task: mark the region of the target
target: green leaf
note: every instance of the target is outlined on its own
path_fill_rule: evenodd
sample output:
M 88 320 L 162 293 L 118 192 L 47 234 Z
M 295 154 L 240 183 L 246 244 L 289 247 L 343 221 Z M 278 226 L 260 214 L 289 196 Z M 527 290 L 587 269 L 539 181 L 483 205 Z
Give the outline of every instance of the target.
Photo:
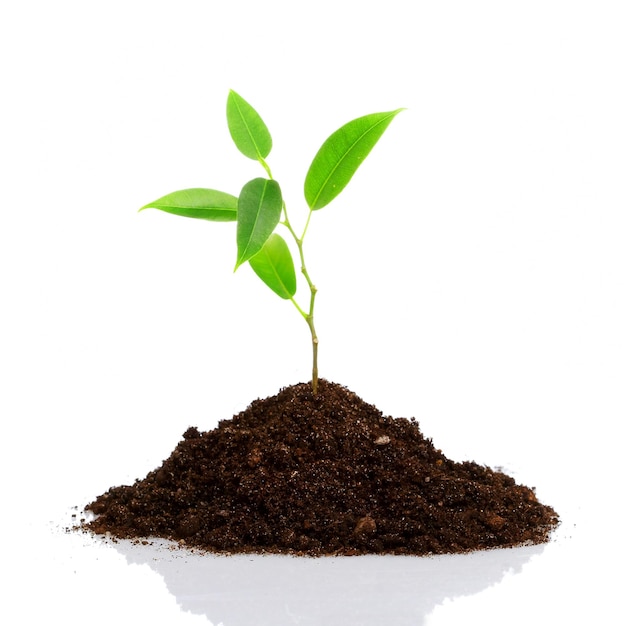
M 279 296 L 284 299 L 290 299 L 295 295 L 297 286 L 296 277 L 292 255 L 285 241 L 280 235 L 273 233 L 268 239 L 263 247 L 256 255 L 249 259 L 250 265 L 259 278 Z
M 310 209 L 319 209 L 330 203 L 346 186 L 358 168 L 372 149 L 396 115 L 404 109 L 398 109 L 394 111 L 370 114 L 356 119 L 346 124 L 333 133 L 323 144 L 314 158 L 307 173 L 304 186 L 305 198 Z
M 237 230 L 237 244 L 238 254 L 235 270 L 243 263 L 258 253 L 274 230 L 280 219 L 283 204 L 280 186 L 276 181 L 263 178 L 256 178 L 244 185 L 240 194 L 238 205 Z
M 246 157 L 256 160 L 261 160 L 267 157 L 271 150 L 272 146 L 271 136 L 265 124 L 257 112 L 251 105 L 231 89 L 227 101 L 227 119 L 229 131 L 236 146 Z
M 209 189 L 193 188 L 177 191 L 169 194 L 142 207 L 140 211 L 149 208 L 154 208 L 177 215 L 214 221 L 235 221 L 237 217 L 237 209 L 238 201 L 236 197 L 226 193 Z

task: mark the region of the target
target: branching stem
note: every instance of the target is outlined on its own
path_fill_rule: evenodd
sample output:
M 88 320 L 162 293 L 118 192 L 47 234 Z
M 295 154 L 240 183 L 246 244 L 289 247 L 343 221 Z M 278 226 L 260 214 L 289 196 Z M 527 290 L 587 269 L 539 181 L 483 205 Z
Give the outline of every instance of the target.
M 310 291 L 309 312 L 304 311 L 297 303 L 294 298 L 291 298 L 292 303 L 304 318 L 309 328 L 311 334 L 313 358 L 312 369 L 312 380 L 311 382 L 313 394 L 317 394 L 318 386 L 318 347 L 319 343 L 314 324 L 314 308 L 317 289 L 311 279 L 306 266 L 303 249 L 303 242 L 311 219 L 312 211 L 310 209 L 302 235 L 299 238 L 290 223 L 287 214 L 286 204 L 283 202 L 284 224 L 291 234 L 297 246 L 299 254 L 301 266 L 301 271 L 308 285 Z
M 288 230 L 292 236 L 297 246 L 301 265 L 301 271 L 308 285 L 310 292 L 309 309 L 307 313 L 296 301 L 292 296 L 290 300 L 305 320 L 311 333 L 313 359 L 312 366 L 312 377 L 311 382 L 313 394 L 316 395 L 318 388 L 318 347 L 319 343 L 314 324 L 314 308 L 317 289 L 311 279 L 305 264 L 303 248 L 303 242 L 309 226 L 313 210 L 309 208 L 309 213 L 301 236 L 299 238 L 288 219 L 286 204 L 283 199 L 283 211 L 284 219 L 282 223 Z M 269 178 L 273 180 L 273 176 L 269 167 L 265 160 L 259 156 L 258 160 L 267 173 Z

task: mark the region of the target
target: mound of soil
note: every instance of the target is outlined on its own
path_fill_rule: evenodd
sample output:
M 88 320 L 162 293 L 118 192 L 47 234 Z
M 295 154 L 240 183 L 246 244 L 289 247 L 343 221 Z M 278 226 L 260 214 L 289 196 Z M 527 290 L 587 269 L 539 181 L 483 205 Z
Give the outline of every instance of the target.
M 309 555 L 381 553 L 427 555 L 546 542 L 559 519 L 553 509 L 538 502 L 532 489 L 518 484 L 511 477 L 475 463 L 450 461 L 423 436 L 415 419 L 390 418 L 342 386 L 321 379 L 317 395 L 304 383 L 282 389 L 276 396 L 254 401 L 246 410 L 205 433 L 189 427 L 168 460 L 133 485 L 112 488 L 86 507 L 97 516 L 85 526 L 93 532 L 121 538 L 162 537 L 214 552 L 265 552 Z

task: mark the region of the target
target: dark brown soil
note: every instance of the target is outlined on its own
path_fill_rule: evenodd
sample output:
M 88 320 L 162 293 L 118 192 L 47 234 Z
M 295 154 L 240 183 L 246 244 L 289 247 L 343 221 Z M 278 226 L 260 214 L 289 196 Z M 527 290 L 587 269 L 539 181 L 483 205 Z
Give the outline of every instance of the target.
M 388 417 L 342 386 L 321 379 L 318 394 L 314 396 L 308 383 L 283 388 L 276 396 L 253 402 L 246 410 L 205 433 L 189 427 L 168 460 L 133 485 L 112 488 L 86 507 L 98 517 L 85 525 L 91 531 L 120 538 L 160 537 L 179 541 L 185 545 L 220 552 L 270 552 L 308 555 L 382 553 L 419 555 L 453 553 L 547 541 L 559 518 L 553 509 L 538 502 L 532 489 L 517 484 L 511 477 L 472 462 L 452 462 L 423 437 L 415 420 Z

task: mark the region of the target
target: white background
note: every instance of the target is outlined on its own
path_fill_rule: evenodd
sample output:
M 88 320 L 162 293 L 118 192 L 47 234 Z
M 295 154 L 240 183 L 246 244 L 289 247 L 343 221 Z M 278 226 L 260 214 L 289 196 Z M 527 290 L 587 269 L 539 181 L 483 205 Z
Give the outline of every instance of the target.
M 269 161 L 296 223 L 305 216 L 302 183 L 311 159 L 324 139 L 339 126 L 358 115 L 404 107 L 342 196 L 314 216 L 307 237 L 307 263 L 316 285 L 321 375 L 347 386 L 390 416 L 416 416 L 423 430 L 449 457 L 505 467 L 559 511 L 564 521 L 554 541 L 520 570 L 485 588 L 443 593 L 425 610 L 411 564 L 405 572 L 406 594 L 379 599 L 389 609 L 380 623 L 394 623 L 394 611 L 415 612 L 414 624 L 574 623 L 578 618 L 617 624 L 617 579 L 606 563 L 624 556 L 621 533 L 622 441 L 617 432 L 626 414 L 626 185 L 626 10 L 621 2 L 420 2 L 142 1 L 76 2 L 4 2 L 0 11 L 0 401 L 5 569 L 9 573 L 7 613 L 19 608 L 11 623 L 38 623 L 60 615 L 69 624 L 131 618 L 153 623 L 207 623 L 218 618 L 179 610 L 180 600 L 149 566 L 130 567 L 118 550 L 61 532 L 72 506 L 81 506 L 110 487 L 142 477 L 167 457 L 189 424 L 208 430 L 255 399 L 310 377 L 308 329 L 291 305 L 274 296 L 245 266 L 234 275 L 234 225 L 206 223 L 137 208 L 169 192 L 199 185 L 235 193 L 262 169 L 236 151 L 226 130 L 225 101 L 231 87 L 258 108 L 274 137 Z M 332 599 L 306 577 L 310 588 L 297 599 L 307 608 L 289 623 L 335 624 Z M 257 606 L 256 623 L 264 624 L 262 592 L 252 590 L 232 602 Z M 454 560 L 450 576 L 475 577 L 472 561 Z M 361 594 L 368 588 L 357 575 L 346 593 Z M 277 580 L 294 566 L 271 560 Z M 380 568 L 364 561 L 359 576 Z

